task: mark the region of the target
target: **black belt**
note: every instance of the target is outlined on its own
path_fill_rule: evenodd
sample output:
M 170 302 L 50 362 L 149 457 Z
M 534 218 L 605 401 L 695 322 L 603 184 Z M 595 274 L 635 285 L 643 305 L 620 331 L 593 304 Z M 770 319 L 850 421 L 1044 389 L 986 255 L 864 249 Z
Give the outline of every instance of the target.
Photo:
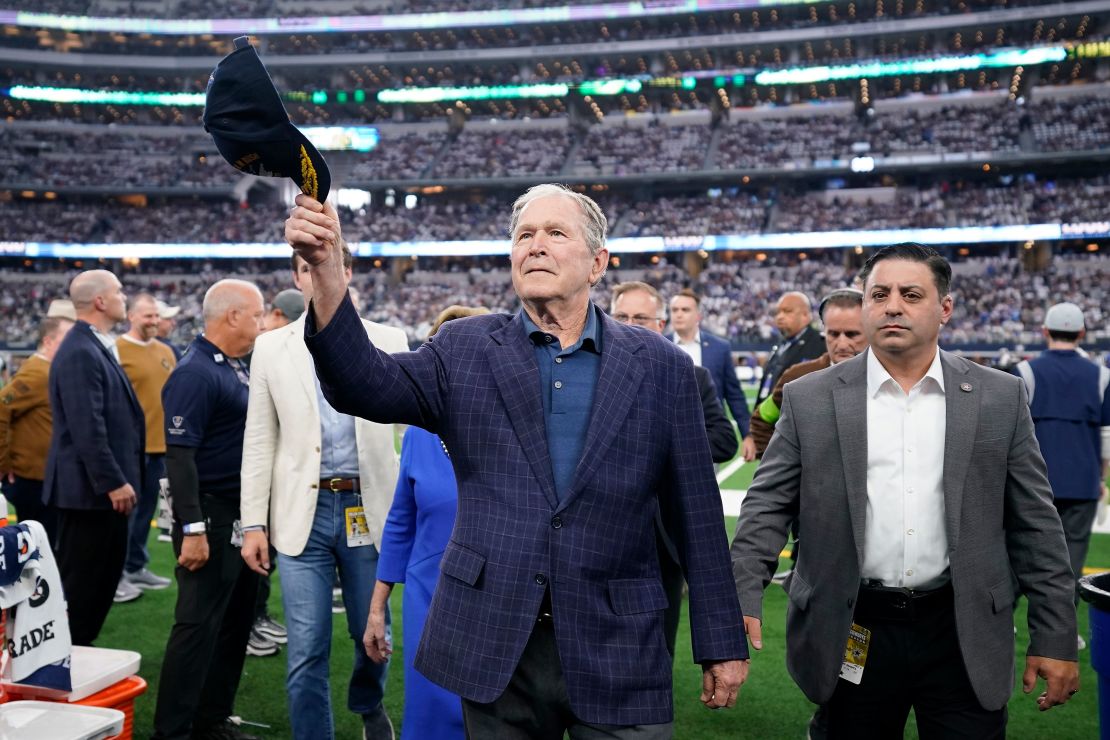
M 321 490 L 327 490 L 333 492 L 344 492 L 355 491 L 357 492 L 361 490 L 359 478 L 331 478 L 329 479 L 320 479 L 319 484 Z
M 895 621 L 912 621 L 933 615 L 946 609 L 951 609 L 953 602 L 953 590 L 950 582 L 939 588 L 926 591 L 867 585 L 861 585 L 858 595 L 855 616 L 856 620 L 867 619 Z

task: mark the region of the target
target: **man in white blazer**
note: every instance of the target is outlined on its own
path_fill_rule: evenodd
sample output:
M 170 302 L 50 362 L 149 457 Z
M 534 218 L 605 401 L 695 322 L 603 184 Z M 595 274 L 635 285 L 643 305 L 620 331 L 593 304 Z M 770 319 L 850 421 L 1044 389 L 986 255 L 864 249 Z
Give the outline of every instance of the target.
M 269 571 L 269 543 L 277 550 L 282 574 L 282 599 L 288 634 L 287 695 L 294 738 L 330 738 L 334 736 L 328 677 L 332 616 L 332 586 L 338 569 L 354 653 L 354 665 L 348 695 L 349 710 L 362 716 L 366 738 L 393 738 L 392 727 L 382 703 L 387 670 L 368 659 L 361 644 L 375 578 L 382 528 L 390 507 L 398 472 L 393 426 L 377 424 L 338 413 L 324 399 L 304 340 L 304 317 L 259 337 L 252 357 L 250 392 L 243 456 L 241 512 L 244 535 L 242 555 L 251 568 L 263 574 Z M 392 353 L 409 349 L 403 331 L 364 320 L 367 333 L 374 344 Z M 293 255 L 294 281 L 308 303 L 312 297 L 311 276 L 304 261 Z M 350 278 L 351 254 L 344 246 L 344 266 Z

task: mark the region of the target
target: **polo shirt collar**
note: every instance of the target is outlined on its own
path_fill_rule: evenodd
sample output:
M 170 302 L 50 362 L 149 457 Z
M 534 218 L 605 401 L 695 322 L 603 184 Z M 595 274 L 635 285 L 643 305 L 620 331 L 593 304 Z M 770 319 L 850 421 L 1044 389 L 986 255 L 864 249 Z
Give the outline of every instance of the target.
M 596 354 L 601 354 L 600 325 L 596 315 L 597 309 L 590 301 L 587 305 L 586 323 L 578 341 L 570 347 L 562 349 L 561 354 L 570 354 L 581 348 Z M 520 312 L 526 334 L 534 345 L 543 346 L 552 343 L 547 341 L 546 337 L 550 335 L 539 328 L 531 319 L 526 311 L 522 308 Z

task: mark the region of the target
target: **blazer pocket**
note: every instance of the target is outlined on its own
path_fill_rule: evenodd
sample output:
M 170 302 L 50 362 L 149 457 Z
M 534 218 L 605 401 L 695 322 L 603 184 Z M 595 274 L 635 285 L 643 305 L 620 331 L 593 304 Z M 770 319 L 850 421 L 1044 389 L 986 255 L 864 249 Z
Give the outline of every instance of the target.
M 1014 592 L 1012 580 L 1008 577 L 1005 580 L 1001 581 L 989 589 L 989 593 L 992 601 L 992 609 L 993 613 L 998 613 L 1007 609 L 1012 609 L 1014 604 Z
M 608 588 L 611 607 L 616 614 L 624 616 L 657 611 L 667 608 L 668 602 L 667 597 L 660 580 L 656 578 L 641 578 L 639 579 L 616 579 L 608 581 Z
M 459 580 L 470 586 L 475 586 L 484 568 L 486 557 L 452 541 L 448 543 L 441 562 L 440 568 L 443 573 Z
M 801 577 L 800 573 L 796 569 L 791 573 L 787 590 L 789 600 L 800 610 L 805 610 L 807 607 L 812 595 L 812 588 L 808 582 Z

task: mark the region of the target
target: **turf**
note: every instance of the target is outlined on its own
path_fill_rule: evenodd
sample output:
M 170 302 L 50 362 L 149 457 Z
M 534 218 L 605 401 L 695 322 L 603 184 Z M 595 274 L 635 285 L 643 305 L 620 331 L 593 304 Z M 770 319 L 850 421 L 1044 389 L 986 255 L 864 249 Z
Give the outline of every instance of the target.
M 684 615 L 679 634 L 675 672 L 676 738 L 706 740 L 743 737 L 765 739 L 805 738 L 805 725 L 813 708 L 796 687 L 785 671 L 784 648 L 785 592 L 773 584 L 766 593 L 764 637 L 766 648 L 752 660 L 750 681 L 744 688 L 736 710 L 712 712 L 699 705 L 700 669 L 691 662 L 688 627 Z M 151 728 L 161 660 L 172 621 L 176 587 L 160 592 L 148 592 L 136 602 L 114 606 L 98 645 L 139 651 L 144 656 L 140 674 L 150 683 L 148 693 L 136 702 L 136 738 L 148 738 Z M 1010 738 L 1085 738 L 1098 736 L 1096 677 L 1090 667 L 1090 651 L 1081 652 L 1082 689 L 1069 705 L 1042 714 L 1037 712 L 1033 699 L 1017 691 L 1010 705 Z M 288 738 L 290 734 L 284 686 L 285 651 L 277 657 L 248 657 L 237 700 L 237 712 L 245 719 L 271 726 L 256 732 L 267 738 Z M 337 739 L 361 738 L 359 720 L 345 709 L 346 686 L 352 660 L 352 642 L 347 633 L 345 615 L 335 615 L 331 656 L 332 676 L 331 691 Z M 407 646 L 400 628 L 400 587 L 394 593 L 395 656 L 385 703 L 399 730 L 402 716 L 403 679 L 400 657 Z M 1094 535 L 1088 564 L 1110 568 L 1110 535 Z M 151 545 L 154 571 L 165 574 L 172 570 L 170 545 L 152 541 Z M 1027 642 L 1023 605 L 1019 614 L 1016 652 L 1020 671 Z M 280 621 L 280 579 L 275 580 L 270 609 Z M 1087 634 L 1087 607 L 1080 605 L 1080 631 Z M 911 723 L 906 737 L 917 737 Z M 725 522 L 731 534 L 735 519 Z

